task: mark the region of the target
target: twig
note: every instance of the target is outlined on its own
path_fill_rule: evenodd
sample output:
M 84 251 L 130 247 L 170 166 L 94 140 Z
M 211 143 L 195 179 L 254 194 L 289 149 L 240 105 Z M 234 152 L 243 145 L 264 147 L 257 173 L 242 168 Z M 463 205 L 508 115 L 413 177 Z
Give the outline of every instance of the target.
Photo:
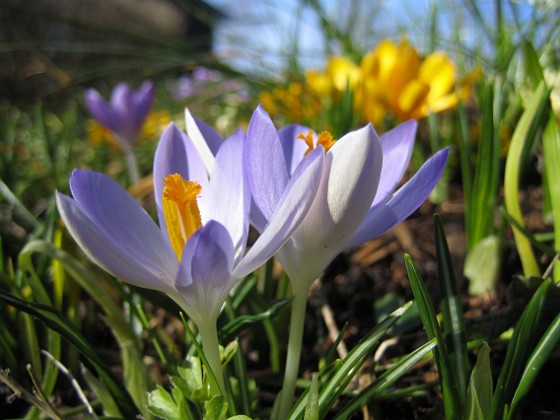
M 95 412 L 89 402 L 84 392 L 81 387 L 77 381 L 66 367 L 55 358 L 48 352 L 44 350 L 41 350 L 42 353 L 57 366 L 58 369 L 70 379 L 70 381 L 78 396 L 86 408 L 89 414 L 96 420 L 99 420 Z
M 325 322 L 329 335 L 330 339 L 335 343 L 340 333 L 338 328 L 334 319 L 333 311 L 328 304 L 324 304 L 321 308 L 321 312 Z M 348 351 L 343 341 L 341 339 L 337 347 L 337 352 L 341 360 L 347 357 Z

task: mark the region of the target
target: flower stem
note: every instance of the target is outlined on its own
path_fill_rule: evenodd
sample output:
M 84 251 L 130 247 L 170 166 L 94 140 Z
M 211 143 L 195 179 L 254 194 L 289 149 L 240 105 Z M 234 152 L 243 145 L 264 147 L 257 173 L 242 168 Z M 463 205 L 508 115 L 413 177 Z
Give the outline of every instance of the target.
M 226 391 L 224 379 L 224 375 L 221 360 L 217 330 L 217 324 L 216 320 L 208 320 L 210 321 L 198 323 L 198 327 L 204 353 L 204 354 L 214 375 L 215 379 L 211 377 L 210 379 L 210 383 L 212 394 L 217 395 L 226 395 Z
M 302 345 L 306 306 L 307 304 L 307 288 L 302 288 L 305 290 L 294 290 L 294 297 L 292 304 L 286 365 L 282 391 L 281 392 L 277 419 L 287 419 L 292 405 L 295 392 L 295 388 L 299 367 Z
M 129 173 L 131 184 L 136 184 L 140 178 L 138 166 L 133 147 L 127 147 L 123 149 L 125 154 L 126 161 Z

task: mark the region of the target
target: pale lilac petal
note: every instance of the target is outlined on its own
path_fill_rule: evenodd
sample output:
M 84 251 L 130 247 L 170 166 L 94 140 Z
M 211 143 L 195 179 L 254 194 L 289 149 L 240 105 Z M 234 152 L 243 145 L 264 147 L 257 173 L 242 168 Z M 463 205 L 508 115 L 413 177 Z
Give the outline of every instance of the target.
M 402 178 L 408 166 L 412 154 L 417 126 L 417 121 L 408 121 L 400 125 L 381 136 L 380 140 L 383 151 L 383 165 L 378 190 L 372 207 L 383 201 L 393 192 Z
M 310 128 L 296 124 L 283 127 L 277 131 L 283 148 L 286 162 L 288 166 L 288 171 L 290 174 L 294 174 L 295 169 L 303 159 L 308 147 L 304 140 L 297 138 L 299 134 L 306 135 Z
M 139 205 L 133 206 L 128 202 L 130 197 L 124 190 L 118 191 L 118 185 L 103 175 L 87 171 L 74 171 L 73 177 L 83 178 L 75 181 L 74 191 L 82 190 L 86 193 L 95 189 L 97 194 L 97 200 L 87 200 L 83 203 L 57 192 L 57 206 L 68 230 L 84 251 L 94 262 L 115 276 L 126 282 L 142 287 L 165 291 L 172 290 L 174 279 L 178 270 L 178 263 L 170 247 L 163 239 L 159 230 Z M 114 211 L 114 219 L 105 220 L 105 206 Z M 130 216 L 126 223 L 122 223 L 123 213 Z M 104 194 L 97 191 L 99 187 L 103 188 Z M 95 185 L 83 187 L 89 182 Z
M 208 174 L 212 173 L 214 162 L 214 158 L 222 144 L 223 140 L 219 134 L 214 129 L 204 122 L 191 114 L 187 107 L 185 111 L 186 131 L 188 136 L 192 141 L 204 163 Z
M 157 147 L 154 159 L 154 168 L 153 172 L 154 180 L 154 190 L 161 230 L 167 235 L 165 221 L 162 212 L 162 199 L 164 184 L 164 180 L 168 175 L 177 173 L 181 175 L 184 179 L 198 182 L 202 187 L 203 194 L 208 185 L 208 180 L 206 171 L 203 163 L 199 155 L 187 136 L 172 123 L 171 123 L 164 132 Z
M 278 134 L 269 116 L 260 105 L 252 115 L 247 132 L 247 139 L 246 156 L 248 180 L 255 203 L 261 211 L 267 220 L 269 220 L 289 181 L 289 176 L 283 150 L 279 140 Z
M 438 152 L 426 162 L 414 176 L 389 199 L 385 202 L 371 208 L 360 227 L 350 241 L 345 246 L 346 248 L 359 245 L 365 242 L 381 235 L 404 220 L 420 207 L 426 200 L 437 184 L 443 173 L 448 157 L 449 149 L 447 148 Z
M 298 168 L 290 180 L 272 215 L 269 220 L 269 224 L 265 227 L 260 236 L 239 263 L 234 270 L 234 276 L 242 278 L 266 262 L 290 237 L 306 215 L 315 197 L 321 178 L 324 158 L 322 149 L 318 148 L 311 152 Z
M 279 259 L 290 276 L 300 276 L 313 279 L 321 273 L 335 256 L 340 252 L 343 246 L 354 233 L 367 213 L 376 192 L 382 165 L 382 152 L 379 140 L 370 124 L 362 129 L 349 133 L 335 143 L 327 154 L 321 182 L 314 202 L 306 217 L 292 237 L 292 242 L 277 255 Z M 305 270 L 306 274 L 296 273 Z
M 183 254 L 179 272 L 175 285 L 190 310 L 187 314 L 197 321 L 201 319 L 207 319 L 218 315 L 220 310 L 236 280 L 232 275 L 234 253 L 233 244 L 226 228 L 216 221 L 210 221 L 194 233 L 186 244 Z
M 203 225 L 210 220 L 218 221 L 227 229 L 233 241 L 235 249 L 242 253 L 245 248 L 249 224 L 250 194 L 246 181 L 243 165 L 244 142 L 245 138 L 243 132 L 239 131 L 224 141 L 216 157 L 215 165 L 208 188 L 202 192 L 199 202 Z

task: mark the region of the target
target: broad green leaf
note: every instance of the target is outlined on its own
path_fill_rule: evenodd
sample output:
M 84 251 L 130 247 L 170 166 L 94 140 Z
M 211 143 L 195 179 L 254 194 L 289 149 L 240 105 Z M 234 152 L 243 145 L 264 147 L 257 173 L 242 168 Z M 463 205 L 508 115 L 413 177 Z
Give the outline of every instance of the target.
M 493 391 L 493 383 L 489 355 L 491 350 L 485 342 L 479 351 L 475 365 L 472 371 L 467 392 L 464 420 L 482 420 L 487 419 L 490 413 Z
M 226 414 L 228 409 L 228 405 L 224 397 L 220 396 L 213 396 L 211 399 L 205 402 L 205 413 L 204 420 L 218 420 L 225 419 Z
M 469 252 L 466 258 L 464 266 L 464 274 L 468 281 L 468 286 L 469 294 L 479 296 L 490 291 L 494 290 L 500 271 L 500 260 L 501 240 L 495 235 L 491 235 L 476 244 Z
M 148 393 L 148 407 L 149 411 L 157 416 L 170 420 L 181 420 L 181 413 L 172 395 L 162 387 L 158 385 L 156 389 Z

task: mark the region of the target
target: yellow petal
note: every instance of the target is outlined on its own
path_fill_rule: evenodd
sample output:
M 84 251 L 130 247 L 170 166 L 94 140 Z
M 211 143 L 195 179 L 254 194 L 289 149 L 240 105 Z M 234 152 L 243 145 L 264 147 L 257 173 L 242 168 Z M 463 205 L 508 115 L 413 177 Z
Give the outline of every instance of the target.
M 430 87 L 430 91 L 427 100 L 428 104 L 435 101 L 441 97 L 449 93 L 454 88 L 456 77 L 456 72 L 455 67 L 449 58 L 443 52 L 436 52 L 431 54 L 423 60 L 419 70 L 419 79 Z

